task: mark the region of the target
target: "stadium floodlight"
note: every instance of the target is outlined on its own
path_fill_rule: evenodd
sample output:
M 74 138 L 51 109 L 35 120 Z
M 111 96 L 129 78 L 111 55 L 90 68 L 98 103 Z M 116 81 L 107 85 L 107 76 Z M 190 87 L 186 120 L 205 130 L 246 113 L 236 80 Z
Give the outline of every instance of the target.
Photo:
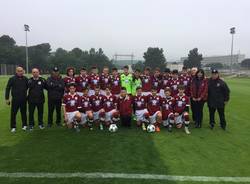
M 235 27 L 231 27 L 233 28 L 230 28 L 230 34 L 232 35 L 231 48 L 231 59 L 230 66 L 231 74 L 233 71 L 233 47 L 234 41 Z
M 29 67 L 28 54 L 28 45 L 27 32 L 30 31 L 29 25 L 25 24 L 24 23 L 24 27 L 26 42 L 26 71 L 27 75 L 29 71 Z

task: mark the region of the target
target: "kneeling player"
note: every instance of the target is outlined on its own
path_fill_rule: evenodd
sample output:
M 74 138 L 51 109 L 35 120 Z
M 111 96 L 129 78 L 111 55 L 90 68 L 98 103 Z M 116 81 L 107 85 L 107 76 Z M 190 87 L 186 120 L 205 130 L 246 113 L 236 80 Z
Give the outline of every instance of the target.
M 87 122 L 87 126 L 91 129 L 89 130 L 93 130 L 93 127 L 92 127 L 94 119 L 93 114 L 91 107 L 90 98 L 88 95 L 88 88 L 84 88 L 83 91 L 83 96 L 80 97 L 80 103 L 79 110 L 81 113 L 81 120 L 80 124 L 84 126 Z
M 64 119 L 68 128 L 76 128 L 78 131 L 79 129 L 78 125 L 81 120 L 81 114 L 78 110 L 79 106 L 79 102 L 80 96 L 76 94 L 76 88 L 74 83 L 71 83 L 68 85 L 69 93 L 65 94 L 63 98 L 63 103 L 62 103 L 64 115 Z
M 149 94 L 147 102 L 148 100 L 147 107 L 149 112 L 150 118 L 149 116 L 150 122 L 150 123 L 155 125 L 155 128 L 156 132 L 160 132 L 160 128 L 159 126 L 162 121 L 162 114 L 160 110 L 161 110 L 161 98 L 158 94 L 157 96 L 157 90 L 156 88 L 152 88 L 151 93 L 152 91 L 152 95 L 150 95 Z
M 162 112 L 163 122 L 163 126 L 167 127 L 169 132 L 173 131 L 172 130 L 172 125 L 173 127 L 175 117 L 173 111 L 174 103 L 174 99 L 171 95 L 171 89 L 168 87 L 166 87 L 164 91 L 164 96 L 166 97 L 162 98 L 161 106 L 162 104 Z
M 147 97 L 142 95 L 142 89 L 141 87 L 137 87 L 136 92 L 136 96 L 134 96 L 133 100 L 134 110 L 135 108 L 135 113 L 137 124 L 137 126 L 141 126 L 144 131 L 146 130 L 146 128 L 145 123 L 149 124 L 149 113 L 147 109 Z
M 103 107 L 104 103 L 106 97 L 100 94 L 100 88 L 101 87 L 97 86 L 95 88 L 95 94 L 91 96 L 90 95 L 90 100 L 93 112 L 94 118 L 94 122 L 98 124 L 100 128 L 100 130 L 103 130 L 103 123 L 105 120 L 105 111 Z
M 106 127 L 107 126 L 109 126 L 111 124 L 116 124 L 119 120 L 119 113 L 117 109 L 117 99 L 113 94 L 112 96 L 111 92 L 109 88 L 106 88 L 106 97 L 104 101 L 105 118 Z
M 184 123 L 185 129 L 186 134 L 190 134 L 189 128 L 189 117 L 188 110 L 187 110 L 189 106 L 189 98 L 184 94 L 185 89 L 184 85 L 179 85 L 178 88 L 178 93 L 175 97 L 175 104 L 174 109 L 175 119 L 176 127 L 181 129 Z

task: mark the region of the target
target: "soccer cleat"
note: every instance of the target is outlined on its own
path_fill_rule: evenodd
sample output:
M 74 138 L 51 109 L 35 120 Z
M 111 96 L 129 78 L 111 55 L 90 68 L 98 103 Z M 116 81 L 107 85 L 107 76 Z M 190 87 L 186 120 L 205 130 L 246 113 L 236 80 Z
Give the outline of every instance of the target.
M 29 131 L 32 131 L 34 127 L 33 126 L 29 126 Z
M 89 130 L 92 131 L 93 129 L 93 127 L 90 127 Z
M 103 130 L 104 129 L 102 123 L 100 123 L 100 130 Z
M 27 126 L 23 126 L 22 129 L 22 130 L 26 131 L 27 130 Z
M 16 128 L 12 128 L 11 131 L 11 133 L 15 133 L 16 132 Z
M 160 128 L 157 124 L 157 126 L 155 126 L 155 130 L 156 132 L 160 132 Z
M 146 131 L 146 128 L 145 123 L 142 123 L 142 130 L 145 131 Z
M 183 128 L 185 129 L 185 133 L 187 134 L 191 134 L 191 133 L 188 128 L 188 127 Z
M 39 125 L 39 127 L 41 130 L 45 128 L 43 125 Z
M 170 126 L 168 126 L 168 132 L 172 132 L 172 127 Z

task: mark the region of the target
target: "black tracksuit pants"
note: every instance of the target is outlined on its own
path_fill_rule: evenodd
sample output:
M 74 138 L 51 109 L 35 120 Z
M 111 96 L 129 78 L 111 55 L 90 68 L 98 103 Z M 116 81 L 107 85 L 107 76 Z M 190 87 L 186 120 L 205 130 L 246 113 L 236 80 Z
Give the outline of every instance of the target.
M 57 125 L 61 124 L 61 106 L 62 102 L 59 98 L 59 100 L 56 100 L 48 99 L 48 125 L 52 125 L 53 123 L 53 114 L 55 109 L 56 111 L 56 123 Z
M 38 123 L 39 125 L 43 125 L 43 116 L 44 108 L 44 104 L 43 102 L 41 103 L 29 103 L 29 126 L 34 126 L 34 114 L 35 108 L 37 108 L 38 114 Z
M 209 111 L 210 125 L 213 126 L 214 126 L 215 122 L 215 113 L 217 109 L 219 115 L 220 121 L 220 123 L 221 127 L 225 128 L 226 127 L 225 112 L 225 107 L 217 108 L 213 107 L 209 107 Z
M 25 126 L 27 126 L 27 104 L 26 100 L 21 100 L 15 101 L 17 100 L 12 100 L 11 105 L 11 113 L 10 124 L 11 128 L 16 128 L 16 117 L 17 113 L 19 110 L 20 108 L 22 123 L 22 127 Z
M 196 125 L 200 126 L 202 125 L 203 117 L 203 113 L 204 101 L 193 101 L 192 104 L 192 112 L 194 120 Z

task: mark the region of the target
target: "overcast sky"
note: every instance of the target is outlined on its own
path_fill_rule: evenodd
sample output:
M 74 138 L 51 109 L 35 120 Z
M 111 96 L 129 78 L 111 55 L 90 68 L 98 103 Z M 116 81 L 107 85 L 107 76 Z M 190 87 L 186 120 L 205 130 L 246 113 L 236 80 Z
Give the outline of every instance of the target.
M 97 48 L 101 47 L 110 58 L 116 53 L 121 54 L 127 54 L 134 53 L 137 59 L 141 59 L 144 51 L 149 47 L 163 47 L 167 60 L 178 60 L 181 56 L 186 56 L 189 50 L 197 46 L 200 52 L 205 56 L 230 54 L 231 35 L 229 33 L 229 28 L 235 25 L 236 29 L 234 52 L 246 54 L 250 58 L 250 0 L 139 0 L 0 0 L 0 35 L 7 34 L 14 38 L 18 45 L 25 45 L 25 34 L 23 30 L 23 24 L 28 24 L 31 30 L 29 34 L 29 45 L 32 45 L 46 42 L 50 43 L 53 50 L 59 47 L 69 50 L 75 47 L 78 47 L 84 50 L 88 50 L 92 47 Z

